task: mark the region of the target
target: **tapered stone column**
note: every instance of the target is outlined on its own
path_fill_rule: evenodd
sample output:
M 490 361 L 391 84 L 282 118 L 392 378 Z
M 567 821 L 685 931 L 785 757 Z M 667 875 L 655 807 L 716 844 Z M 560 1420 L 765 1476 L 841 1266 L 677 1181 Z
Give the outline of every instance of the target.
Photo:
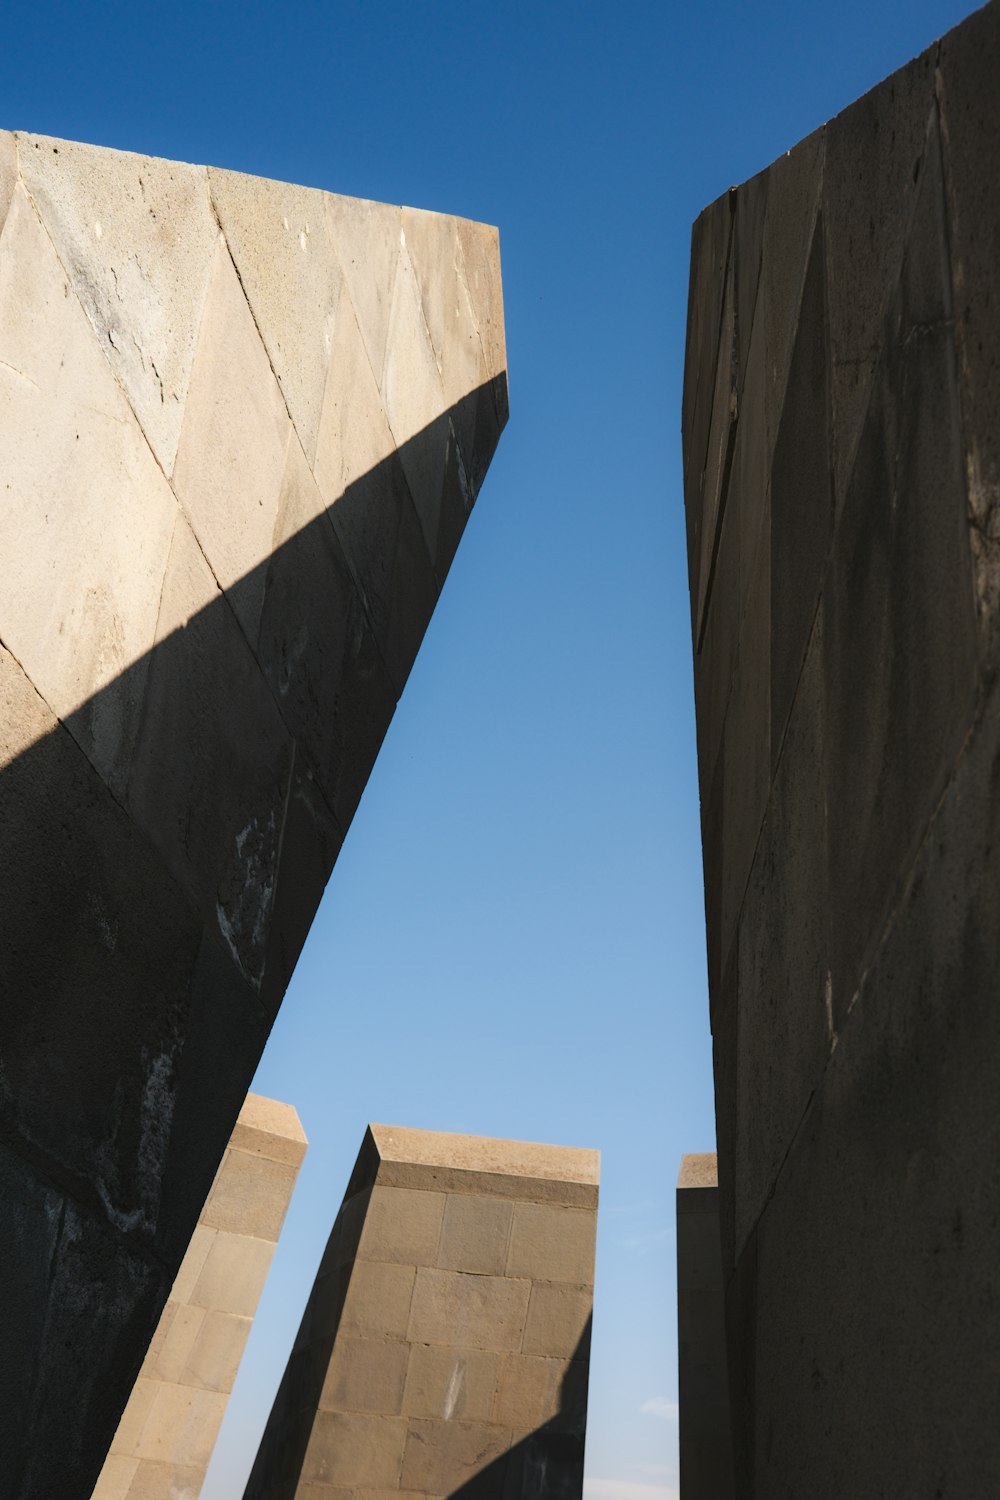
M 343 1500 L 347 1493 L 495 1497 L 579 1500 L 582 1482 L 598 1185 L 598 1154 L 592 1151 L 372 1125 L 367 1134 L 324 1255 L 246 1492 L 246 1500 Z
M 482 225 L 221 171 L 0 131 L 0 944 L 5 974 L 0 1081 L 0 1446 L 10 1500 L 87 1500 L 249 1085 L 278 1005 L 387 728 L 507 414 L 497 231 Z
M 307 1144 L 298 1116 L 291 1106 L 250 1093 L 245 1102 L 116 1433 L 92 1500 L 145 1500 L 156 1494 L 173 1500 L 198 1499 Z

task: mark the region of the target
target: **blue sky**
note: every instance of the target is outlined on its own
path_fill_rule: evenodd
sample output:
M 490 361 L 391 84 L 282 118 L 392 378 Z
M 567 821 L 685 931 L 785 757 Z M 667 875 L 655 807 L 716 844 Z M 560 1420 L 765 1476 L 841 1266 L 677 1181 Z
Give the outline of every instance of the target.
M 705 204 L 773 159 L 968 13 L 963 0 L 719 3 L 396 3 L 218 0 L 58 5 L 39 0 L 7 18 L 0 68 L 1 125 L 199 162 L 489 221 L 500 225 L 512 416 L 275 1027 L 254 1087 L 297 1105 L 311 1144 L 204 1492 L 204 1500 L 238 1500 L 317 1263 L 367 1120 L 600 1147 L 603 1165 L 588 1448 L 589 1500 L 671 1500 L 677 1483 L 673 1188 L 681 1153 L 714 1146 L 679 426 L 690 224 Z

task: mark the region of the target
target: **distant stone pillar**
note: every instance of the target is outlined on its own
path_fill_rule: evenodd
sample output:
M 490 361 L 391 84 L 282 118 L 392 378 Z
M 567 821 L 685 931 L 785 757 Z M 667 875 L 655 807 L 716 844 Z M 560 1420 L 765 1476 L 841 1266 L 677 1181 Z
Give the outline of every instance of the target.
M 718 1203 L 717 1162 L 715 1153 L 683 1156 L 676 1191 L 677 1241 L 680 1479 L 680 1500 L 732 1500 L 734 1485 L 724 1308 L 724 1290 Z
M 573 1500 L 581 1495 L 593 1285 L 599 1159 L 598 1152 L 373 1125 L 369 1129 L 332 1231 L 246 1492 L 246 1500 L 341 1499 L 349 1492 L 449 1496 L 552 1496 Z
M 92 1500 L 147 1500 L 151 1496 L 169 1496 L 171 1500 L 198 1499 L 307 1144 L 297 1113 L 290 1105 L 251 1094 L 245 1103 L 118 1428 Z

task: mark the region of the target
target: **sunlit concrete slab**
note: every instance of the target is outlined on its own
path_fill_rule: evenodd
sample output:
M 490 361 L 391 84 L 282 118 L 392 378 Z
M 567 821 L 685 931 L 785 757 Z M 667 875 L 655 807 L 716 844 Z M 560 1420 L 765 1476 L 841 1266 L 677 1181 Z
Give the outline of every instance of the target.
M 8 1492 L 18 1499 L 88 1497 L 250 1082 L 277 1007 L 390 720 L 505 420 L 506 380 L 497 232 L 487 225 L 27 134 L 0 133 L 0 791 L 2 943 L 5 973 L 0 1172 L 8 1229 L 0 1243 L 0 1441 Z

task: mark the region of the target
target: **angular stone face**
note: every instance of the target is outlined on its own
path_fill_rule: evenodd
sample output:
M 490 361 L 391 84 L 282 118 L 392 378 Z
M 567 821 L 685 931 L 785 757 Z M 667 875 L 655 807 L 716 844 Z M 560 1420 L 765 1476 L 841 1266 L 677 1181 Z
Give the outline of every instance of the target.
M 0 1318 L 0 1367 L 36 1372 L 0 1410 L 0 1446 L 11 1496 L 87 1498 L 244 1097 L 284 990 L 409 671 L 507 413 L 497 234 L 487 226 L 99 148 L 0 132 L 0 430 L 5 486 L 0 518 L 0 836 L 0 929 L 7 975 L 0 1102 L 5 1171 L 16 1185 L 18 1233 L 0 1238 L 0 1282 L 35 1300 Z M 74 1278 L 105 1293 L 75 1299 Z M 70 1418 L 62 1416 L 64 1384 L 75 1390 Z
M 597 1152 L 370 1125 L 320 1267 L 246 1492 L 246 1500 L 337 1499 L 343 1490 L 406 1496 L 472 1495 L 508 1500 L 556 1495 L 572 1500 L 581 1496 L 597 1203 Z
M 710 207 L 694 227 L 684 404 L 684 446 L 719 1164 L 719 1195 L 737 1487 L 757 1500 L 794 1494 L 992 1494 L 1000 1483 L 990 1374 L 1000 1329 L 994 1292 L 1000 1198 L 995 1080 L 999 1073 L 996 816 L 998 601 L 997 533 L 1000 160 L 994 73 L 1000 56 L 1000 5 L 994 2 L 753 180 Z M 719 434 L 731 432 L 732 459 L 726 472 Z
M 128 1401 L 91 1500 L 144 1500 L 149 1494 L 182 1495 L 187 1500 L 197 1500 L 307 1144 L 293 1107 L 250 1093 L 244 1105 Z

